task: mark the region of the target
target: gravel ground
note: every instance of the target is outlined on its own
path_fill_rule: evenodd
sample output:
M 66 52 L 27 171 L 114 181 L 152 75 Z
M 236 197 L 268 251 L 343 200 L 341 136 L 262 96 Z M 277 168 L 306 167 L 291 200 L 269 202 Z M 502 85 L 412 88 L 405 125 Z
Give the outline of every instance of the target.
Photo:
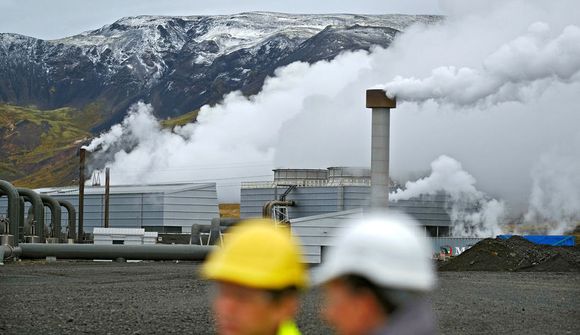
M 439 329 L 442 334 L 580 334 L 579 322 L 580 318 L 580 274 L 576 272 L 557 273 L 553 272 L 468 272 L 439 272 L 439 288 L 432 298 L 439 322 Z
M 59 261 L 55 263 L 24 262 L 8 263 L 0 268 L 0 334 L 173 334 L 177 333 L 210 334 L 214 332 L 206 291 L 209 284 L 197 277 L 198 263 L 146 262 L 139 263 L 71 262 Z M 440 274 L 439 289 L 433 294 L 433 303 L 438 319 L 441 334 L 480 334 L 497 333 L 524 334 L 578 334 L 580 283 L 580 273 L 445 272 Z M 318 317 L 319 292 L 311 291 L 304 296 L 302 309 L 297 322 L 305 334 L 331 334 Z

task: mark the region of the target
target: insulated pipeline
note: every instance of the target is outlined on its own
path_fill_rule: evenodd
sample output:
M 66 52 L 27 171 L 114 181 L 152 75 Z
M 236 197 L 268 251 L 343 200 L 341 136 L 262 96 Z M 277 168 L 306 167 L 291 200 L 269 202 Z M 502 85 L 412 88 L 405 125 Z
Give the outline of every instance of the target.
M 60 240 L 61 236 L 61 207 L 59 202 L 55 199 L 49 196 L 45 195 L 40 195 L 44 205 L 50 209 L 51 213 L 51 219 L 52 231 L 50 236 L 56 238 Z
M 30 189 L 22 188 L 17 188 L 19 195 L 25 198 L 25 200 L 31 203 L 31 207 L 33 210 L 33 214 L 35 222 L 35 230 L 33 235 L 38 236 L 42 238 L 44 237 L 44 226 L 45 222 L 44 215 L 44 207 L 42 199 L 40 195 L 36 192 Z
M 74 207 L 70 202 L 62 200 L 58 200 L 59 204 L 67 210 L 68 214 L 68 234 L 67 238 L 71 239 L 76 240 L 76 211 Z
M 4 180 L 0 180 L 0 196 L 6 194 L 8 198 L 8 207 L 7 212 L 9 221 L 8 232 L 14 236 L 14 243 L 18 245 L 19 239 L 19 229 L 18 225 L 20 220 L 19 216 L 20 214 L 19 208 L 20 202 L 20 197 L 16 188 L 11 184 Z
M 5 257 L 17 256 L 23 259 L 40 259 L 48 257 L 54 257 L 62 259 L 97 259 L 114 260 L 120 258 L 128 260 L 203 260 L 213 248 L 208 246 L 190 245 L 106 245 L 82 244 L 48 244 L 22 243 L 16 248 L 9 248 L 5 246 L 0 246 L 1 247 Z

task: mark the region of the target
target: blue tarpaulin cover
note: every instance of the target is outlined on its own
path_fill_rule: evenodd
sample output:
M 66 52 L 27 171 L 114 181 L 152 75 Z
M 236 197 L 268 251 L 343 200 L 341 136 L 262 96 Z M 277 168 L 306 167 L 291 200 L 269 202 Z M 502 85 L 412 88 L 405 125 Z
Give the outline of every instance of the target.
M 531 242 L 537 244 L 541 245 L 560 246 L 575 246 L 575 236 L 563 235 L 524 235 L 520 236 Z M 508 239 L 515 235 L 498 235 L 497 237 L 501 239 Z

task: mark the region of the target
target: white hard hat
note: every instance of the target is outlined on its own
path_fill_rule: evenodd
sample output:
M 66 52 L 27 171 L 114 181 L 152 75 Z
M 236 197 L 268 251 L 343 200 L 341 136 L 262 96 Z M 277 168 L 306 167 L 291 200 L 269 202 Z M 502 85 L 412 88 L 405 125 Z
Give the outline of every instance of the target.
M 418 291 L 430 291 L 434 286 L 436 280 L 432 262 L 430 258 L 431 247 L 423 232 L 417 227 L 418 223 L 407 215 L 389 213 L 380 215 L 375 213 L 353 221 L 333 242 L 327 258 L 323 262 L 313 273 L 314 281 L 317 285 L 345 275 L 350 274 L 359 275 L 366 278 L 379 287 Z

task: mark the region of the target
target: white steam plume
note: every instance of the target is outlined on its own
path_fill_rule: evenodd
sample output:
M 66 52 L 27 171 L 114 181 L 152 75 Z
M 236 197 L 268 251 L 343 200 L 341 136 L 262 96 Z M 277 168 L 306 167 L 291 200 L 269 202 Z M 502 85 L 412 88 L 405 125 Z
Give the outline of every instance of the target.
M 102 134 L 97 138 L 91 141 L 91 143 L 87 146 L 83 146 L 82 148 L 90 152 L 92 152 L 98 149 L 99 150 L 108 151 L 111 145 L 117 143 L 123 135 L 123 128 L 129 126 L 131 123 L 132 116 L 127 116 L 121 124 L 114 125 L 108 132 Z M 131 114 L 131 108 L 128 114 Z
M 404 189 L 400 189 L 390 194 L 389 199 L 393 201 L 405 200 L 422 195 L 433 195 L 442 192 L 451 197 L 445 206 L 452 222 L 452 236 L 492 237 L 502 232 L 500 225 L 505 219 L 505 208 L 503 202 L 490 198 L 475 188 L 476 179 L 464 170 L 459 162 L 450 157 L 444 155 L 439 157 L 431 163 L 431 174 L 414 182 L 407 182 Z
M 401 183 L 424 176 L 430 162 L 442 154 L 455 158 L 477 181 L 478 188 L 493 198 L 504 200 L 511 217 L 522 214 L 530 209 L 539 213 L 546 205 L 556 211 L 563 206 L 578 214 L 577 197 L 558 196 L 559 202 L 549 202 L 547 195 L 566 191 L 561 187 L 550 189 L 550 185 L 561 179 L 575 185 L 576 181 L 566 173 L 565 164 L 577 166 L 580 155 L 566 155 L 567 160 L 551 158 L 540 164 L 545 155 L 569 147 L 579 132 L 580 79 L 577 56 L 580 2 L 571 0 L 551 1 L 518 0 L 508 1 L 475 0 L 469 1 L 445 1 L 449 15 L 444 22 L 433 26 L 415 26 L 400 35 L 387 50 L 378 48 L 369 52 L 346 53 L 332 61 L 310 65 L 298 63 L 277 71 L 275 78 L 268 79 L 261 93 L 248 99 L 237 93 L 229 94 L 221 105 L 202 108 L 197 124 L 186 126 L 174 132 L 150 131 L 144 143 L 128 141 L 131 147 L 124 152 L 111 144 L 108 152 L 117 154 L 108 161 L 114 182 L 188 181 L 221 179 L 223 190 L 235 182 L 228 178 L 269 179 L 250 176 L 271 175 L 271 167 L 301 167 L 322 168 L 341 165 L 368 166 L 370 161 L 370 112 L 364 108 L 364 90 L 382 83 L 395 82 L 395 78 L 431 78 L 434 74 L 433 69 L 463 69 L 477 76 L 466 76 L 463 71 L 450 71 L 445 85 L 419 96 L 408 96 L 417 103 L 404 101 L 405 92 L 400 91 L 398 107 L 391 112 L 391 175 Z M 221 200 L 235 200 L 237 191 L 233 186 L 228 193 L 221 192 Z M 530 194 L 543 194 L 542 206 L 530 204 Z M 438 82 L 417 80 L 419 87 Z M 576 214 L 564 214 L 560 217 L 572 217 Z M 468 80 L 458 84 L 456 78 Z M 542 214 L 543 218 L 559 216 Z
M 580 133 L 568 148 L 555 151 L 544 154 L 532 170 L 533 184 L 529 202 L 530 206 L 524 218 L 524 226 L 533 227 L 537 230 L 543 230 L 553 234 L 560 234 L 571 231 L 580 223 L 580 159 Z
M 105 160 L 111 169 L 111 182 L 117 184 L 140 183 L 217 181 L 219 197 L 223 201 L 239 201 L 239 183 L 243 180 L 269 180 L 274 163 L 274 154 L 281 128 L 285 122 L 304 110 L 304 105 L 317 96 L 328 96 L 342 89 L 344 85 L 353 81 L 361 67 L 368 67 L 368 53 L 361 51 L 338 57 L 332 62 L 320 62 L 313 65 L 297 62 L 276 71 L 276 77 L 266 79 L 262 92 L 248 99 L 239 92 L 233 92 L 225 96 L 223 102 L 214 106 L 202 106 L 196 122 L 171 131 L 161 128 L 154 116 L 150 104 L 139 103 L 131 107 L 129 114 L 121 125 L 113 126 L 110 131 L 93 140 L 87 148 L 91 150 L 102 148 L 93 155 L 93 159 L 99 162 Z M 341 74 L 345 81 L 327 82 L 326 74 L 333 71 L 337 67 L 343 67 Z M 357 63 L 357 67 L 349 66 L 353 61 Z
M 580 27 L 573 25 L 566 26 L 561 33 L 555 33 L 546 22 L 536 22 L 530 25 L 526 33 L 505 44 L 484 59 L 480 69 L 465 67 L 446 66 L 434 69 L 429 77 L 422 79 L 397 77 L 383 87 L 391 97 L 396 96 L 401 100 L 423 102 L 431 99 L 444 103 L 450 103 L 462 106 L 485 102 L 492 104 L 509 101 L 522 101 L 530 98 L 528 94 L 538 94 L 542 85 L 532 85 L 545 80 L 568 82 L 580 72 Z M 530 88 L 537 88 L 529 93 L 525 90 Z
M 579 133 L 580 115 L 576 108 L 580 103 L 580 79 L 578 58 L 580 17 L 576 14 L 580 9 L 578 1 L 448 1 L 452 14 L 443 23 L 434 27 L 415 27 L 401 35 L 388 50 L 376 49 L 371 54 L 371 70 L 361 72 L 361 76 L 335 97 L 318 97 L 307 110 L 286 123 L 283 132 L 284 138 L 294 138 L 292 144 L 281 142 L 277 151 L 277 162 L 285 166 L 297 161 L 314 162 L 313 167 L 323 167 L 322 161 L 336 164 L 369 161 L 369 142 L 348 143 L 349 139 L 368 138 L 369 113 L 363 109 L 362 91 L 389 78 L 399 100 L 399 106 L 391 112 L 391 175 L 399 181 L 414 180 L 425 175 L 426 166 L 438 155 L 447 154 L 462 162 L 466 170 L 476 178 L 482 191 L 504 201 L 511 219 L 527 212 L 532 185 L 548 185 L 562 179 L 575 184 L 574 179 L 561 174 L 538 184 L 538 173 L 530 174 L 540 157 L 546 153 L 568 147 Z M 418 86 L 397 92 L 393 85 L 401 78 L 429 78 L 415 81 Z M 448 77 L 434 79 L 434 69 L 466 69 L 459 71 L 447 71 Z M 561 197 L 570 209 L 580 207 L 577 197 Z M 561 160 L 553 160 L 551 169 L 562 170 Z M 580 155 L 568 155 L 570 160 L 580 163 Z M 304 134 L 319 134 L 325 126 L 324 136 L 304 136 Z M 472 5 L 477 11 L 464 10 Z M 419 103 L 408 103 L 406 97 Z M 544 217 L 557 217 L 544 213 Z M 297 146 L 302 150 L 291 150 Z

